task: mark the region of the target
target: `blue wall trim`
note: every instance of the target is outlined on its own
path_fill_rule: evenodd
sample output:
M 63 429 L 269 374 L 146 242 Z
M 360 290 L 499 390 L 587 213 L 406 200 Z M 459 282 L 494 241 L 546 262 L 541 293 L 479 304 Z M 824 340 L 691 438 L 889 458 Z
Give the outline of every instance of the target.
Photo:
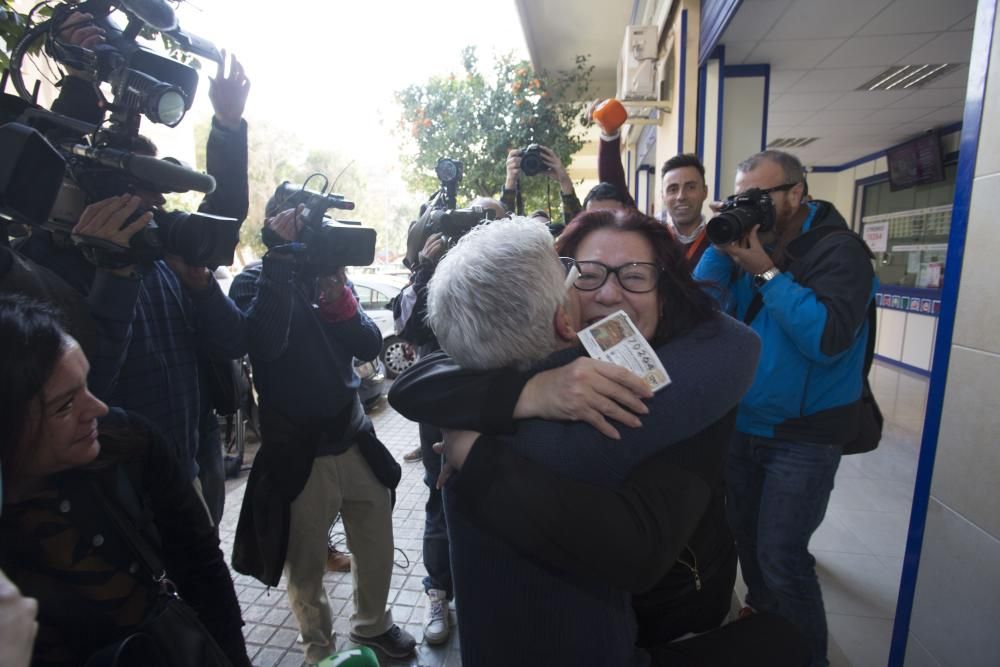
M 725 68 L 725 50 L 724 46 L 720 45 L 713 51 L 712 58 L 718 59 L 719 63 L 718 92 L 718 103 L 716 123 L 716 132 L 717 136 L 716 143 L 714 200 L 720 200 L 720 192 L 721 156 L 722 151 L 723 131 L 724 87 L 725 78 L 723 75 Z
M 723 72 L 723 76 L 727 78 L 738 78 L 765 77 L 769 76 L 770 68 L 770 64 L 740 64 L 736 65 L 726 65 Z
M 699 70 L 698 100 L 696 138 L 696 153 L 700 161 L 704 162 L 704 143 L 706 104 L 707 72 L 707 65 L 700 65 Z
M 699 65 L 703 65 L 709 58 L 714 57 L 713 52 L 730 22 L 738 10 L 742 0 L 701 0 L 700 15 Z
M 960 144 L 956 186 L 942 294 L 942 305 L 933 355 L 931 376 L 908 535 L 889 657 L 889 667 L 902 667 L 904 663 L 928 509 L 932 476 L 941 422 L 960 283 L 983 111 L 986 84 L 998 0 L 979 0 L 977 10 Z
M 681 24 L 681 32 L 679 48 L 680 52 L 679 64 L 680 68 L 680 75 L 678 78 L 679 87 L 678 104 L 679 109 L 678 114 L 678 139 L 677 154 L 684 153 L 684 137 L 686 73 L 688 22 L 688 10 L 684 8 L 681 12 L 680 22 Z
M 769 93 L 771 69 L 768 63 L 764 77 L 763 110 L 761 137 L 761 143 L 760 147 L 761 151 L 765 150 L 767 145 L 767 136 L 769 105 Z
M 931 373 L 925 370 L 902 362 L 875 354 L 873 358 L 881 363 L 900 368 L 924 377 L 929 377 Z

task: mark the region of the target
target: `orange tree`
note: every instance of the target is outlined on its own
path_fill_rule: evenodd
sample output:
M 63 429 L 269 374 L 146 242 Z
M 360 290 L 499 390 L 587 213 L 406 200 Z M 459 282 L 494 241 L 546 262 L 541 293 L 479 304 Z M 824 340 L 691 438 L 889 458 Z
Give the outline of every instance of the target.
M 402 110 L 399 126 L 403 145 L 404 177 L 411 188 L 430 193 L 439 186 L 433 170 L 438 159 L 444 157 L 460 160 L 463 164 L 464 178 L 458 190 L 459 206 L 476 196 L 498 197 L 505 178 L 505 164 L 508 151 L 535 143 L 549 146 L 568 167 L 572 155 L 582 147 L 582 100 L 586 99 L 593 67 L 586 56 L 577 56 L 574 70 L 556 73 L 536 72 L 528 61 L 515 61 L 511 55 L 498 59 L 488 74 L 481 69 L 474 47 L 466 47 L 462 52 L 464 75 L 435 76 L 422 85 L 412 85 L 395 93 Z M 554 207 L 558 209 L 558 186 L 543 175 L 521 178 L 521 189 L 527 211 L 545 207 L 549 193 Z

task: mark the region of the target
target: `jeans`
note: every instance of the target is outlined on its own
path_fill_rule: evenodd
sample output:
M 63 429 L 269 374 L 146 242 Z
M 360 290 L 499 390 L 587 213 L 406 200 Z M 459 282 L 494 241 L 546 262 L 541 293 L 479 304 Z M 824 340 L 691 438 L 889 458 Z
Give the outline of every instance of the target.
M 777 613 L 795 625 L 808 641 L 813 653 L 813 667 L 827 666 L 827 627 L 821 592 L 815 569 L 815 558 L 808 552 L 808 543 L 813 533 L 823 520 L 842 452 L 841 445 L 824 445 L 777 440 L 737 432 L 730 448 L 727 472 L 727 507 L 729 519 L 736 540 L 743 577 L 748 589 L 747 604 L 757 610 Z
M 441 430 L 431 425 L 420 423 L 419 428 L 420 441 L 424 471 L 424 483 L 428 486 L 429 495 L 425 505 L 425 523 L 423 541 L 423 558 L 427 575 L 423 580 L 425 591 L 436 589 L 445 591 L 449 601 L 453 596 L 453 590 L 447 526 L 441 491 L 435 486 L 442 466 L 442 456 L 432 451 L 432 445 L 442 440 Z
M 206 415 L 202 415 L 200 422 L 199 447 L 196 458 L 199 470 L 198 477 L 201 481 L 203 496 L 214 524 L 218 528 L 223 515 L 225 500 L 225 473 L 219 423 L 214 411 L 209 411 Z

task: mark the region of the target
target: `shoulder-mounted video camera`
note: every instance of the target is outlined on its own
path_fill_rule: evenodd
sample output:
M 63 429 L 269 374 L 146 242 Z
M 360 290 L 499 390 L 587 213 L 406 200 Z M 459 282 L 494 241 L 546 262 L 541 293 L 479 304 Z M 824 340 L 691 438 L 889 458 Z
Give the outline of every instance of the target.
M 321 192 L 306 189 L 307 182 L 316 176 L 326 178 L 319 174 L 311 176 L 304 185 L 295 185 L 286 181 L 279 185 L 268 203 L 266 213 L 270 217 L 287 209 L 303 206 L 301 213 L 303 223 L 298 242 L 303 247 L 299 255 L 303 263 L 318 272 L 323 273 L 347 266 L 368 266 L 374 261 L 377 234 L 374 229 L 362 226 L 358 221 L 336 220 L 326 216 L 329 209 L 353 210 L 355 205 L 341 194 L 326 192 L 327 185 Z M 266 225 L 262 231 L 262 239 L 267 247 L 272 248 L 288 243 L 272 229 Z
M 12 51 L 9 75 L 18 96 L 6 94 L 7 73 L 0 84 L 0 197 L 0 217 L 68 235 L 88 204 L 128 192 L 213 192 L 216 182 L 211 176 L 186 167 L 175 161 L 136 152 L 140 116 L 174 127 L 190 107 L 197 85 L 197 70 L 135 44 L 135 37 L 144 26 L 169 34 L 182 49 L 217 60 L 222 57 L 212 44 L 179 30 L 171 7 L 162 0 L 122 0 L 114 3 L 94 0 L 57 6 L 51 18 L 29 29 Z M 150 261 L 167 253 L 180 255 L 189 265 L 213 267 L 232 264 L 242 221 L 200 213 L 155 211 L 153 223 L 132 238 L 129 248 L 86 237 L 73 237 L 99 264 L 113 267 Z M 45 110 L 36 105 L 37 91 L 28 93 L 19 68 L 29 46 L 43 34 L 46 38 L 46 52 L 62 64 L 88 73 L 97 82 L 109 82 L 113 98 L 106 101 L 105 110 L 95 110 L 100 119 L 110 110 L 106 128 L 101 120 L 92 124 Z M 64 43 L 57 36 L 73 11 L 91 13 L 104 28 L 107 43 L 90 50 Z M 128 17 L 128 27 L 121 31 L 107 18 L 115 5 Z
M 752 188 L 740 194 L 729 196 L 722 205 L 717 215 L 708 221 L 706 228 L 706 234 L 711 242 L 716 245 L 725 245 L 745 237 L 754 226 L 759 226 L 758 232 L 767 232 L 774 228 L 775 220 L 775 211 L 773 201 L 769 195 L 758 188 Z

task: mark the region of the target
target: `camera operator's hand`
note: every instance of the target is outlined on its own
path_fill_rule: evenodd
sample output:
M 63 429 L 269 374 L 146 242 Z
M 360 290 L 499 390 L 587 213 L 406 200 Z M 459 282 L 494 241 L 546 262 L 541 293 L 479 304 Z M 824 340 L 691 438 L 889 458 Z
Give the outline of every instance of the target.
M 105 42 L 104 29 L 94 23 L 92 15 L 88 13 L 72 12 L 63 23 L 58 34 L 59 39 L 73 45 L 88 49 Z
M 271 228 L 281 238 L 290 243 L 297 241 L 304 222 L 301 216 L 305 206 L 301 204 L 294 209 L 290 209 L 283 211 L 275 216 L 266 220 L 265 224 Z
M 504 188 L 508 190 L 512 190 L 516 188 L 517 181 L 521 173 L 521 151 L 518 149 L 513 149 L 509 151 L 506 163 L 506 178 Z
M 549 169 L 544 174 L 558 183 L 563 194 L 572 194 L 574 191 L 573 184 L 566 170 L 557 154 L 549 148 L 545 146 L 538 146 L 544 162 Z
M 609 438 L 620 439 L 620 434 L 606 419 L 612 419 L 630 427 L 638 427 L 642 424 L 636 414 L 648 414 L 648 408 L 640 399 L 652 397 L 652 392 L 641 377 L 619 366 L 606 362 L 584 357 L 564 366 L 537 374 L 524 386 L 512 415 L 515 419 L 538 418 L 554 420 L 585 421 Z
M 167 264 L 186 288 L 196 291 L 200 291 L 208 287 L 213 277 L 212 273 L 208 268 L 188 265 L 181 256 L 168 254 L 163 258 Z
M 227 59 L 227 52 L 222 50 L 222 59 L 219 63 L 216 77 L 210 79 L 209 92 L 209 97 L 213 107 L 215 120 L 224 127 L 233 130 L 239 129 L 249 93 L 250 83 L 241 64 L 233 54 L 230 59 L 230 68 L 229 75 L 225 77 L 225 63 Z
M 15 585 L 0 570 L 0 665 L 14 667 L 27 667 L 31 661 L 33 645 L 38 629 L 37 617 L 38 607 L 37 600 L 23 596 Z
M 433 265 L 443 256 L 445 249 L 445 244 L 441 232 L 429 235 L 423 248 L 419 254 L 420 264 Z
M 352 291 L 347 285 L 347 279 L 345 269 L 340 267 L 335 273 L 317 278 L 316 285 L 316 303 L 319 308 L 320 315 L 328 322 L 340 322 L 354 317 L 358 309 L 358 303 Z
M 721 251 L 730 256 L 739 267 L 748 274 L 755 275 L 765 272 L 776 266 L 759 240 L 758 231 L 758 226 L 755 225 L 746 237 L 723 246 L 717 246 Z
M 72 228 L 71 235 L 83 239 L 92 239 L 108 242 L 126 249 L 132 237 L 149 224 L 153 216 L 151 211 L 144 212 L 132 222 L 126 224 L 127 219 L 134 214 L 142 203 L 142 199 L 134 195 L 122 195 L 103 200 L 90 205 L 85 208 L 78 223 Z M 135 267 L 129 266 L 111 271 L 120 275 L 129 275 Z

